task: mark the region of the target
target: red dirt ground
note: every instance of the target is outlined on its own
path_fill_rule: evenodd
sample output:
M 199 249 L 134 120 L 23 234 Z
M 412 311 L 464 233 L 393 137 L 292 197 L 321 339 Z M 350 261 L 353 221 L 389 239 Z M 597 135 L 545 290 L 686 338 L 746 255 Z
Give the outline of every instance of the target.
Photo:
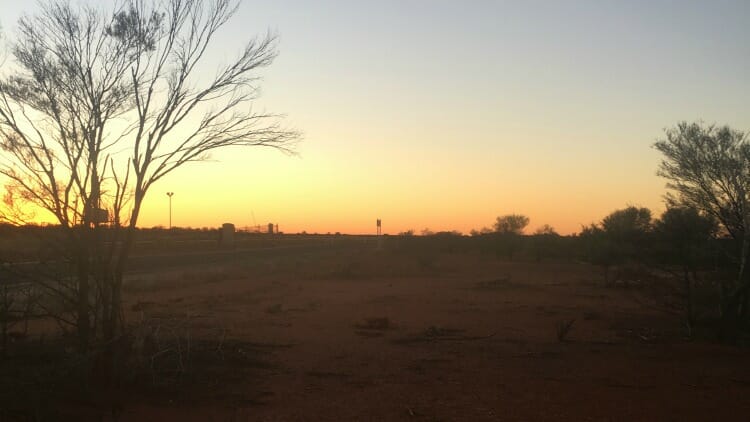
M 187 382 L 193 369 L 186 369 L 180 387 L 156 393 L 132 393 L 114 402 L 119 421 L 164 421 L 407 420 L 412 421 L 489 420 L 722 420 L 750 414 L 750 366 L 746 349 L 685 339 L 679 316 L 659 307 L 656 300 L 637 287 L 605 287 L 599 269 L 580 263 L 506 262 L 470 255 L 454 255 L 416 261 L 404 256 L 353 253 L 304 261 L 285 260 L 254 268 L 235 266 L 194 273 L 164 273 L 133 281 L 128 291 L 129 322 L 148 321 L 151 327 L 159 327 L 161 337 L 189 335 L 194 343 L 205 340 L 227 357 L 219 371 Z M 564 342 L 557 341 L 558 324 L 576 319 Z

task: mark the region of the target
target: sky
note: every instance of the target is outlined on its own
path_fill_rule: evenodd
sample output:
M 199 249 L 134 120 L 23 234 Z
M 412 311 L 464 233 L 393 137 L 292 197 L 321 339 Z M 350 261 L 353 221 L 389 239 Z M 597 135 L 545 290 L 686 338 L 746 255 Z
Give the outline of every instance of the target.
M 215 152 L 208 162 L 190 164 L 158 182 L 148 194 L 138 225 L 146 227 L 168 224 L 168 191 L 174 191 L 172 219 L 174 226 L 216 227 L 228 221 L 239 227 L 276 223 L 284 233 L 309 232 L 375 233 L 375 219 L 383 219 L 383 232 L 393 234 L 411 229 L 468 231 L 491 226 L 498 215 L 520 213 L 531 217 L 527 233 L 546 223 L 567 235 L 627 204 L 649 207 L 658 215 L 663 209 L 664 181 L 655 175 L 660 156 L 651 145 L 676 122 L 700 120 L 750 131 L 747 101 L 750 96 L 750 2 L 744 1 L 427 1 L 242 1 L 237 14 L 224 27 L 206 58 L 208 64 L 225 62 L 235 56 L 245 41 L 270 30 L 280 36 L 279 57 L 260 72 L 262 93 L 255 107 L 286 115 L 285 125 L 304 133 L 295 157 L 258 147 Z M 21 12 L 33 13 L 37 6 L 16 1 L 0 0 L 0 21 L 7 38 L 13 38 L 14 24 Z

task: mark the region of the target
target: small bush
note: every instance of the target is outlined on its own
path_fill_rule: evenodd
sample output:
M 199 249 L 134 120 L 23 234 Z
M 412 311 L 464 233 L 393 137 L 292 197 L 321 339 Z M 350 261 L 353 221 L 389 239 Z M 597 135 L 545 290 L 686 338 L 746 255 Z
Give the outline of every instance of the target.
M 558 342 L 565 342 L 567 337 L 569 333 L 572 329 L 575 319 L 571 319 L 569 320 L 565 320 L 558 322 L 557 327 L 557 338 Z

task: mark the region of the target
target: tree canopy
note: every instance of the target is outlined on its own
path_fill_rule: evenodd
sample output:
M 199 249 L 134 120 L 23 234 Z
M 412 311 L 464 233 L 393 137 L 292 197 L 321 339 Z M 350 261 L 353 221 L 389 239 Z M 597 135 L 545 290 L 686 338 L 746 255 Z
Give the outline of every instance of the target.
M 626 208 L 614 211 L 604 218 L 601 223 L 602 230 L 614 241 L 625 242 L 631 242 L 649 231 L 651 226 L 651 211 L 647 208 L 632 206 Z
M 732 237 L 740 239 L 744 236 L 747 228 L 748 211 L 748 192 L 750 192 L 750 146 L 747 133 L 724 126 L 707 125 L 700 123 L 682 122 L 672 128 L 665 131 L 665 138 L 659 140 L 653 145 L 663 156 L 657 174 L 667 179 L 667 186 L 671 191 L 667 197 L 667 203 L 673 206 L 683 206 L 703 211 L 717 219 Z
M 527 216 L 519 214 L 509 214 L 507 215 L 497 217 L 494 227 L 496 232 L 502 234 L 513 234 L 518 235 L 522 234 L 526 226 L 531 222 Z

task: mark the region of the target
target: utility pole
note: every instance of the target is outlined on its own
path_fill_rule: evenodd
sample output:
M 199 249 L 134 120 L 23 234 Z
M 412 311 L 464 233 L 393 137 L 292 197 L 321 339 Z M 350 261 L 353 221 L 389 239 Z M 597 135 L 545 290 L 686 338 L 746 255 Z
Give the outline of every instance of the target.
M 169 228 L 171 231 L 172 225 L 172 197 L 174 194 L 174 192 L 168 192 L 166 193 L 169 198 Z

